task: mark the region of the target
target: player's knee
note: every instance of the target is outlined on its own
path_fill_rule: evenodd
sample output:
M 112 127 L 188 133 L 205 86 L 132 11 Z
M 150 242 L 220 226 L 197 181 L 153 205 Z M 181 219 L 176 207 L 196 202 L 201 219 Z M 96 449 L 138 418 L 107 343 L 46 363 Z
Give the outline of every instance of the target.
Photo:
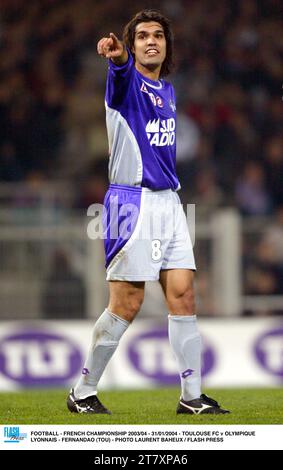
M 129 292 L 128 294 L 115 300 L 117 301 L 113 303 L 113 310 L 118 314 L 124 319 L 129 322 L 132 322 L 139 311 L 142 305 L 143 300 L 144 296 L 143 292 Z
M 142 305 L 144 296 L 142 292 L 141 294 L 140 292 L 128 297 L 128 300 L 125 311 L 129 313 L 130 319 L 129 321 L 132 321 L 137 313 L 138 313 Z
M 184 291 L 185 292 L 180 292 L 176 295 L 173 295 L 168 298 L 167 301 L 170 312 L 176 315 L 180 314 L 181 315 L 191 315 L 195 313 L 195 299 L 194 290 L 193 288 L 189 288 Z
M 190 314 L 195 312 L 195 298 L 194 291 L 193 289 L 189 289 L 184 293 L 183 297 L 183 301 L 184 307 L 188 312 Z

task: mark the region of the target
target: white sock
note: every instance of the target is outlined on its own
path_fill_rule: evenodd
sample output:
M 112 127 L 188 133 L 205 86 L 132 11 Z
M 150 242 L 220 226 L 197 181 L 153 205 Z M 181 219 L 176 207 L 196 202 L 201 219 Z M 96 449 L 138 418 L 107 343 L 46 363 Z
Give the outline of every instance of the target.
M 197 327 L 196 316 L 187 316 L 169 315 L 169 340 L 177 361 L 181 382 L 182 397 L 186 402 L 200 397 L 201 391 L 201 338 Z
M 81 376 L 74 389 L 74 394 L 76 398 L 81 399 L 91 395 L 96 395 L 97 391 L 97 385 L 108 363 L 115 351 L 123 334 L 129 326 L 129 322 L 125 320 L 105 309 L 103 313 L 96 322 L 94 328 L 92 336 L 92 340 L 88 355 L 83 368 Z

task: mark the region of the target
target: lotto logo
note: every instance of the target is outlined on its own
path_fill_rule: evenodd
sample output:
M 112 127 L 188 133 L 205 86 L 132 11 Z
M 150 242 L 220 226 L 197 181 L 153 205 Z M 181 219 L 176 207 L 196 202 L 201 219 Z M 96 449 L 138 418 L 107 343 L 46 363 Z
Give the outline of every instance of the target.
M 174 118 L 169 118 L 171 119 L 163 120 L 157 119 L 149 121 L 146 126 L 146 130 L 149 141 L 151 146 L 170 146 L 174 145 L 175 141 L 175 132 L 176 124 Z

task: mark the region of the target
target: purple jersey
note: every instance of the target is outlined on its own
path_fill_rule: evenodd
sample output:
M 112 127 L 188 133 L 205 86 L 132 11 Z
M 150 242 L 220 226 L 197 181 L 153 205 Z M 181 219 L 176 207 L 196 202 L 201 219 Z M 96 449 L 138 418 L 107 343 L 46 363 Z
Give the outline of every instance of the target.
M 133 58 L 128 50 L 128 62 L 119 67 L 110 60 L 107 82 L 105 102 L 106 108 L 106 119 L 110 153 L 109 168 L 109 178 L 111 184 L 141 187 L 147 187 L 153 190 L 171 189 L 176 191 L 180 186 L 176 173 L 176 115 L 175 96 L 173 86 L 164 80 L 154 81 L 143 76 L 135 67 Z

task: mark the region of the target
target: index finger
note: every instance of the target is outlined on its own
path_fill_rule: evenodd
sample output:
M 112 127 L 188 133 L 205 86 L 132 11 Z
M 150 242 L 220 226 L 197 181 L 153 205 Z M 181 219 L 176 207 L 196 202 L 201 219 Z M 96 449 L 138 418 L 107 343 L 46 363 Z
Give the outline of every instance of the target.
M 110 36 L 113 40 L 114 41 L 118 43 L 119 43 L 119 40 L 114 33 L 112 33 L 111 31 Z

